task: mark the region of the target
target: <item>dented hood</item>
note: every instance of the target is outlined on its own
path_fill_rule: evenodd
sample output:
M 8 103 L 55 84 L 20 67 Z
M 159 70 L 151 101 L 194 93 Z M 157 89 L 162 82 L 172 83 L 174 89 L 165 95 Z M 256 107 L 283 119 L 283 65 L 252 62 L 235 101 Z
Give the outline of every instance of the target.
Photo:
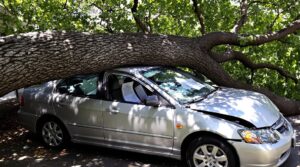
M 270 126 L 276 122 L 279 119 L 280 115 L 278 108 L 265 96 L 259 93 L 244 90 L 229 88 L 219 88 L 218 90 L 210 95 L 205 99 L 197 103 L 190 104 L 190 108 L 194 110 L 198 110 L 215 113 L 231 116 L 243 119 L 253 124 L 258 128 Z

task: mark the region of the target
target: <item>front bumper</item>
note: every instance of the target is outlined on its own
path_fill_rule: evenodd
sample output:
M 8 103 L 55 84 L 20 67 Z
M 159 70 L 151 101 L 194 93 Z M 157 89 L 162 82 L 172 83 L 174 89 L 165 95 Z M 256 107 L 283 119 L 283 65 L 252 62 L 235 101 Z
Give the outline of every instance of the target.
M 280 139 L 277 143 L 273 144 L 253 144 L 245 143 L 244 141 L 240 142 L 235 141 L 231 141 L 231 143 L 236 150 L 238 154 L 240 162 L 240 166 L 243 167 L 270 167 L 279 166 L 283 164 L 288 158 L 290 154 L 293 143 L 295 141 L 293 133 L 293 129 L 291 125 L 288 122 L 288 130 L 281 134 L 280 135 Z

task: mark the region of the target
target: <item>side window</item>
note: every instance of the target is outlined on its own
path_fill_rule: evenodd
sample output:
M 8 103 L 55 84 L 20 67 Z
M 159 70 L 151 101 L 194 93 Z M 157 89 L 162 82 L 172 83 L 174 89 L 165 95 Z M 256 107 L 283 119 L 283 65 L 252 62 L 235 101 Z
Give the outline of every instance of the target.
M 140 83 L 130 77 L 124 75 L 118 74 L 112 74 L 107 77 L 106 92 L 106 97 L 108 100 L 129 103 L 137 104 L 154 105 L 152 104 L 147 104 L 148 101 L 152 101 L 153 103 L 157 102 L 160 106 L 169 104 L 167 101 L 155 92 L 148 89 Z
M 88 75 L 86 76 L 77 76 L 70 78 L 64 80 L 59 83 L 57 87 L 58 92 L 62 94 L 69 94 L 74 96 L 78 96 L 83 97 L 81 96 L 96 97 L 97 95 L 97 90 L 98 80 L 98 76 L 96 75 Z

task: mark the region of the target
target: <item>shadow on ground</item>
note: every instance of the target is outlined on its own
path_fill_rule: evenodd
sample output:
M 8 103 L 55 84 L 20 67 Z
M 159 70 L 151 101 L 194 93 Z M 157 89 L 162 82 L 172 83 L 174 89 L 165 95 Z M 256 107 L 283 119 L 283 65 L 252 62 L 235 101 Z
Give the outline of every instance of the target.
M 77 167 L 90 167 L 94 166 L 103 167 L 165 167 L 169 166 L 176 167 L 183 166 L 182 162 L 177 160 L 155 156 L 141 154 L 99 147 L 77 144 L 71 144 L 65 148 L 56 150 L 45 148 L 40 141 L 37 136 L 29 132 L 18 124 L 16 119 L 18 107 L 13 99 L 8 102 L 0 103 L 0 166 L 4 166 L 23 167 L 27 166 L 29 167 L 33 166 L 46 167 L 60 166 Z M 297 131 L 298 139 L 297 148 L 293 150 L 293 152 L 287 163 L 282 167 L 293 167 L 300 166 L 299 135 L 299 131 Z M 299 124 L 293 124 L 299 129 Z

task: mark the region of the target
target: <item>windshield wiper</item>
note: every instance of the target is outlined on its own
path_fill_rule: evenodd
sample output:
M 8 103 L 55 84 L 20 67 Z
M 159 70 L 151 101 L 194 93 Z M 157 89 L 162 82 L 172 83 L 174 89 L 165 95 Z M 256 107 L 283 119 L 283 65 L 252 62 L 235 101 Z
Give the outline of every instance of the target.
M 194 99 L 185 103 L 185 106 L 189 107 L 190 104 L 194 103 L 199 102 L 205 99 L 210 95 L 220 89 L 220 87 L 214 87 L 216 88 L 202 97 L 198 98 L 196 98 Z
M 201 98 L 196 98 L 185 103 L 185 105 L 187 105 L 198 102 L 202 101 L 204 98 L 205 97 L 199 97 Z
M 220 89 L 222 88 L 218 87 L 214 87 L 215 89 L 210 92 L 206 95 L 206 97 L 211 94 L 215 92 Z

